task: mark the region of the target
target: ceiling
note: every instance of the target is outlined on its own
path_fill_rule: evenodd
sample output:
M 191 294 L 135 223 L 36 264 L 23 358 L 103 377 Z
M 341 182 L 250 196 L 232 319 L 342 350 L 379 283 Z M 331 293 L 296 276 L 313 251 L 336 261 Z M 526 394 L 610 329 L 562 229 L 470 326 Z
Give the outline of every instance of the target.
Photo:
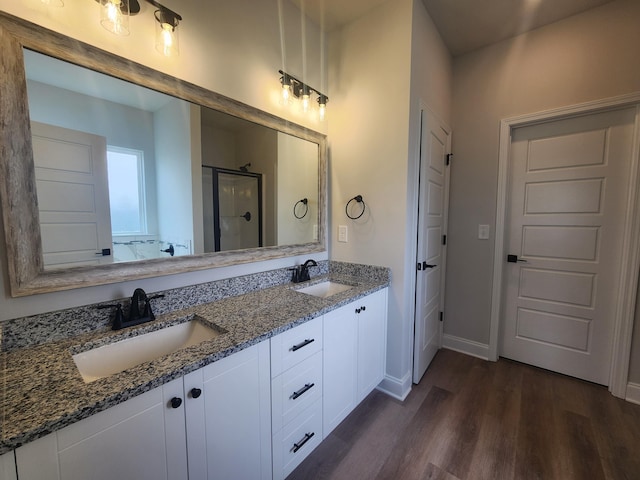
M 614 0 L 422 0 L 452 55 L 456 56 L 543 26 L 609 2 Z M 304 9 L 306 14 L 328 31 L 333 30 L 349 23 L 364 15 L 370 10 L 385 2 L 395 0 L 292 0 Z

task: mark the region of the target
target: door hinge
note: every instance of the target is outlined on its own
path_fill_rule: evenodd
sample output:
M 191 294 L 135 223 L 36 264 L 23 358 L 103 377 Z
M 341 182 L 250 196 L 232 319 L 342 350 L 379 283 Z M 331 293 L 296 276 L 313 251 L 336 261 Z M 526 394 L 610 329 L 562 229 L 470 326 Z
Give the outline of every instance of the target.
M 443 322 L 444 316 L 444 312 L 440 311 L 439 314 L 439 318 L 440 322 Z
M 447 245 L 447 235 L 442 235 L 442 246 Z
M 453 155 L 454 154 L 447 154 L 445 158 L 445 163 L 448 167 L 450 165 Z

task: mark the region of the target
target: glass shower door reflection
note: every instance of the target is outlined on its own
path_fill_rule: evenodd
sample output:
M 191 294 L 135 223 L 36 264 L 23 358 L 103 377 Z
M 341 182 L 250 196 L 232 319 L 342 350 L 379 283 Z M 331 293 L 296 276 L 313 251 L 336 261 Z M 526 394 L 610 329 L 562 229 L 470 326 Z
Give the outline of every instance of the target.
M 262 206 L 261 175 L 214 168 L 213 173 L 214 220 L 215 251 L 224 251 L 262 247 Z

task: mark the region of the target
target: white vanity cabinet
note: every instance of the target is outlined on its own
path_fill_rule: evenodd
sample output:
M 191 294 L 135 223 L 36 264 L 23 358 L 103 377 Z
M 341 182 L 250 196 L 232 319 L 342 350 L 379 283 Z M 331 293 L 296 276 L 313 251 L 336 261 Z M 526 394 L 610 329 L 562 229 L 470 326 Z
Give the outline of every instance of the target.
M 325 438 L 383 379 L 385 364 L 387 304 L 387 290 L 386 288 L 326 314 L 324 318 L 324 346 L 323 369 L 324 390 L 323 397 L 323 430 Z
M 275 480 L 284 479 L 322 440 L 322 403 L 323 381 L 322 369 L 323 329 L 323 318 L 319 317 L 284 332 L 271 338 L 271 367 L 273 478 Z
M 269 344 L 267 340 L 211 364 L 184 377 L 184 385 L 187 408 L 186 413 L 187 447 L 190 480 L 271 479 L 271 433 Z
M 184 406 L 171 407 L 171 402 L 175 394 L 179 399 L 182 392 L 182 378 L 166 384 L 20 447 L 15 450 L 19 480 L 82 480 L 91 479 L 100 480 L 132 478 L 153 480 L 170 479 L 186 479 L 186 445 L 184 425 Z
M 271 476 L 269 373 L 269 342 L 265 341 L 94 415 L 16 449 L 17 470 L 20 480 L 111 480 L 115 479 L 186 480 L 244 478 L 265 479 Z
M 10 451 L 0 456 L 0 480 L 17 480 L 16 466 L 14 452 Z

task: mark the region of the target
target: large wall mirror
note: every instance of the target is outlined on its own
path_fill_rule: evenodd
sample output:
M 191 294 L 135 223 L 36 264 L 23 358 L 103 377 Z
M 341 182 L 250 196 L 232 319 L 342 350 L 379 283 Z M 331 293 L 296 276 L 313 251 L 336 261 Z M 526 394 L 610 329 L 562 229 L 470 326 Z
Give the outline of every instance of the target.
M 12 296 L 20 296 L 324 251 L 326 230 L 326 137 L 235 101 L 120 58 L 0 12 L 0 41 L 3 53 L 0 86 L 0 189 Z

